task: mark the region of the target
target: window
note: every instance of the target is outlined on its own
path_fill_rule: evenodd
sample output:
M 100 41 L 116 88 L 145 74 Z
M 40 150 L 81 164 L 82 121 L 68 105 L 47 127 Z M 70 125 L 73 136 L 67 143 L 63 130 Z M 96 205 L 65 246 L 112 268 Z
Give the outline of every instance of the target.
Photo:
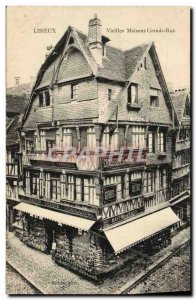
M 66 150 L 67 148 L 72 146 L 72 130 L 70 129 L 65 128 L 64 130 L 63 128 L 63 150 Z
M 159 132 L 158 135 L 158 151 L 161 152 L 165 152 L 166 150 L 166 140 L 165 133 L 161 132 Z
M 147 58 L 145 56 L 144 61 L 144 68 L 147 69 Z
M 108 149 L 109 147 L 109 127 L 107 126 L 104 131 L 103 133 L 102 142 L 102 147 L 104 147 Z
M 44 92 L 45 96 L 45 106 L 50 106 L 50 94 L 48 90 Z
M 146 174 L 147 178 L 146 176 L 146 192 L 149 193 L 154 191 L 154 172 L 152 172 L 148 171 Z
M 145 127 L 139 126 L 132 126 L 132 147 L 138 148 L 139 147 L 144 147 L 144 148 L 146 147 L 145 138 Z
M 46 142 L 46 150 L 48 154 L 49 150 L 53 148 L 54 142 L 55 141 L 51 140 L 47 139 Z
M 46 149 L 46 142 L 45 135 L 45 131 L 41 130 L 40 133 L 40 150 L 45 151 Z
M 138 195 L 142 193 L 142 173 L 140 172 L 134 172 L 129 175 L 129 194 L 130 196 L 134 196 Z
M 110 146 L 112 150 L 114 150 L 118 149 L 118 129 L 116 128 L 111 137 L 111 139 Z
M 39 93 L 39 106 L 42 107 L 44 106 L 43 99 L 43 93 Z
M 50 95 L 49 90 L 47 90 L 43 92 L 40 92 L 38 96 L 39 98 L 39 107 L 43 107 L 50 106 Z
M 58 177 L 51 177 L 51 198 L 54 200 L 60 200 L 60 176 Z
M 112 100 L 112 89 L 108 89 L 108 100 Z
M 33 153 L 34 151 L 34 142 L 30 140 L 27 140 L 26 143 L 26 150 L 27 154 Z
M 150 92 L 150 106 L 154 107 L 158 107 L 159 105 L 158 90 L 156 89 L 152 89 L 151 87 Z
M 72 84 L 71 87 L 71 99 L 73 100 L 77 99 L 78 95 L 78 85 L 76 84 Z
M 88 202 L 92 204 L 97 204 L 95 203 L 96 201 L 96 191 L 95 187 L 94 178 L 87 178 L 89 179 L 84 179 L 84 201 L 87 202 Z
M 159 184 L 160 188 L 166 188 L 167 184 L 167 173 L 166 169 L 160 169 L 159 176 Z
M 87 146 L 89 151 L 94 151 L 96 146 L 96 142 L 95 129 L 93 128 L 88 128 L 87 131 Z
M 32 173 L 31 176 L 31 194 L 34 195 L 39 196 L 39 173 Z
M 128 103 L 134 104 L 138 104 L 138 85 L 136 84 L 131 84 L 128 88 Z
M 154 153 L 155 151 L 155 133 L 153 132 L 149 132 L 148 135 L 148 152 L 150 153 Z

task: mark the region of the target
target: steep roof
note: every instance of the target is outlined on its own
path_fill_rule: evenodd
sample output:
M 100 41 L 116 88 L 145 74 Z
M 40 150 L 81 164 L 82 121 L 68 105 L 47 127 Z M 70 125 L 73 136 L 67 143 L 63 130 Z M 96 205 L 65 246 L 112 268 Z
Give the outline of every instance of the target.
M 9 115 L 13 115 L 24 114 L 25 111 L 29 102 L 29 98 L 28 100 L 25 96 L 8 94 L 6 96 L 6 114 Z
M 7 129 L 6 136 L 6 146 L 10 146 L 18 143 L 18 135 L 17 130 L 18 128 L 21 124 L 21 116 L 17 115 L 19 116 L 17 116 L 12 120 Z
M 30 94 L 31 90 L 31 83 L 25 83 L 14 87 L 11 87 L 7 88 L 6 93 L 12 95 L 17 95 Z
M 185 108 L 186 101 L 188 96 L 188 93 L 185 91 L 176 91 L 178 92 L 171 93 L 171 96 L 172 102 L 174 106 L 175 111 L 177 115 L 179 122 L 183 121 L 182 120 Z

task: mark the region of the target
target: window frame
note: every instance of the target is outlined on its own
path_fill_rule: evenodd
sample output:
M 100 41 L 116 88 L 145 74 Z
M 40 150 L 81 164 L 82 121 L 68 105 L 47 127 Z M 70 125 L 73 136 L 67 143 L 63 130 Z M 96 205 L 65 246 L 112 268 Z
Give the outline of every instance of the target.
M 78 84 L 71 84 L 71 98 L 70 96 L 71 100 L 77 100 L 78 98 Z
M 128 92 L 127 97 L 128 98 L 127 101 L 128 103 L 133 105 L 135 104 L 139 104 L 138 97 L 138 84 L 134 83 L 131 83 L 128 88 Z M 134 87 L 136 92 L 135 95 L 136 95 L 135 97 L 136 101 L 133 101 L 133 95 L 132 88 Z

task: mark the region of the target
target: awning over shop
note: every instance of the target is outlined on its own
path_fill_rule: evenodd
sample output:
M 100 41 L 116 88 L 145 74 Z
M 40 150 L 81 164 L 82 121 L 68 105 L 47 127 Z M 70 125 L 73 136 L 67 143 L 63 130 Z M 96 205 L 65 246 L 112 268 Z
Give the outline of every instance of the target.
M 14 207 L 14 209 L 27 213 L 34 216 L 43 218 L 59 223 L 67 225 L 73 227 L 88 231 L 95 222 L 95 221 L 90 220 L 62 213 L 53 211 L 43 208 L 25 203 L 22 202 Z
M 112 229 L 105 229 L 105 234 L 113 248 L 116 253 L 120 252 L 141 241 L 146 239 L 151 236 L 176 223 L 180 221 L 180 220 L 170 207 L 166 208 L 133 221 Z

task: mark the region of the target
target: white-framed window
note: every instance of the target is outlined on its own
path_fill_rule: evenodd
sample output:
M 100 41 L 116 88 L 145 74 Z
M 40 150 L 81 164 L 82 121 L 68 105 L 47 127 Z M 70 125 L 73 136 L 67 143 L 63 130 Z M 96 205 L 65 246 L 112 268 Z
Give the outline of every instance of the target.
M 118 149 L 118 129 L 116 128 L 111 137 L 111 139 L 110 146 L 112 150 L 114 150 Z
M 154 153 L 155 151 L 155 133 L 153 132 L 148 132 L 148 152 L 150 153 Z
M 109 128 L 108 126 L 107 126 L 104 131 L 103 134 L 102 141 L 101 145 L 103 146 L 101 147 L 104 147 L 108 149 L 110 144 L 109 145 L 110 141 Z
M 94 151 L 96 147 L 96 139 L 95 130 L 92 126 L 92 128 L 88 128 L 87 131 L 87 146 L 90 151 Z
M 71 98 L 72 100 L 76 100 L 78 97 L 78 85 L 76 84 L 72 84 L 71 87 Z
M 134 104 L 138 104 L 138 86 L 137 84 L 133 84 L 132 82 L 128 88 L 128 103 Z
M 146 147 L 145 134 L 145 127 L 141 126 L 132 126 L 132 147 L 137 148 L 144 148 Z
M 46 141 L 45 132 L 46 131 L 42 130 L 40 132 L 40 150 L 46 151 L 44 150 L 46 150 Z
M 94 178 L 84 178 L 84 202 L 87 202 L 91 204 L 95 205 L 97 204 L 96 193 L 95 181 Z
M 63 150 L 66 150 L 68 147 L 72 147 L 72 130 L 70 129 L 65 128 L 64 130 L 63 128 Z
M 163 152 L 166 151 L 165 138 L 166 140 L 165 133 L 163 132 L 159 132 L 158 135 L 158 150 L 159 152 Z

